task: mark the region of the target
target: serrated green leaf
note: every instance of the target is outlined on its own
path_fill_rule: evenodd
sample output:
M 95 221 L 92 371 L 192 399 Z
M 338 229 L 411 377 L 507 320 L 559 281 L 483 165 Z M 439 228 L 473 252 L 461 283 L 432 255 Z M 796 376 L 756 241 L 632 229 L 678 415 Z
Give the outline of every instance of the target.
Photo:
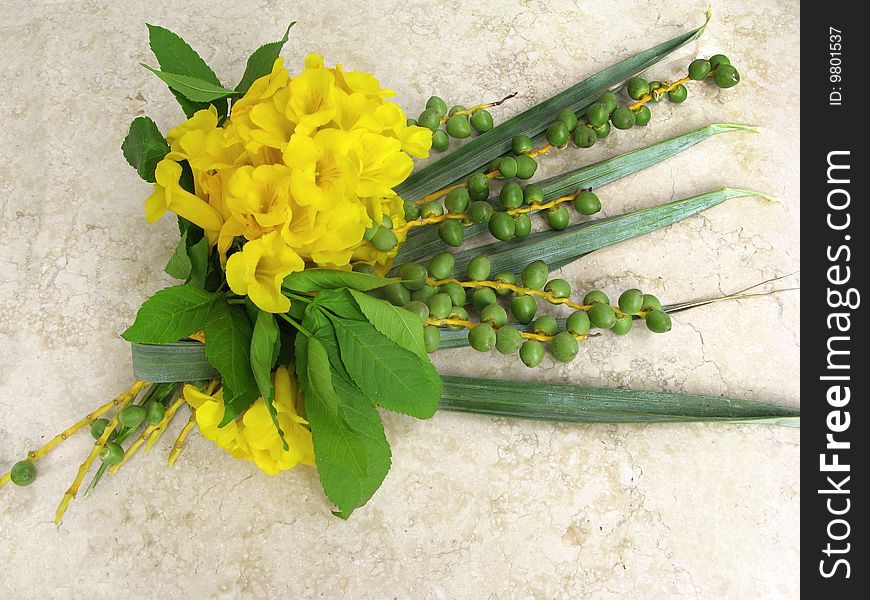
M 382 334 L 403 348 L 412 352 L 428 362 L 428 354 L 425 349 L 423 329 L 425 324 L 421 318 L 413 313 L 383 300 L 377 299 L 365 293 L 352 290 L 351 294 L 368 321 Z
M 239 93 L 233 90 L 228 90 L 220 86 L 199 78 L 157 70 L 145 64 L 140 65 L 152 72 L 162 80 L 173 90 L 181 94 L 186 98 L 195 102 L 209 103 L 215 100 L 237 95 Z
M 317 307 L 321 307 L 342 318 L 347 319 L 361 321 L 365 321 L 366 317 L 363 313 L 348 289 L 344 288 L 329 290 L 323 291 L 317 294 L 312 304 L 312 309 L 316 310 Z
M 251 343 L 250 358 L 252 370 L 261 396 L 265 402 L 274 426 L 282 442 L 284 449 L 288 450 L 288 445 L 285 439 L 284 433 L 278 421 L 278 414 L 274 402 L 275 390 L 272 382 L 271 373 L 277 359 L 277 350 L 280 338 L 278 325 L 274 316 L 264 311 L 258 311 L 254 325 Z
M 338 318 L 332 318 L 339 346 L 342 363 L 355 384 L 370 401 L 389 410 L 423 419 L 431 417 L 436 410 L 441 389 L 440 380 L 434 367 L 428 361 L 403 348 L 379 332 L 368 322 L 354 321 Z
M 253 82 L 259 78 L 269 74 L 284 45 L 288 39 L 289 31 L 297 23 L 293 21 L 288 26 L 283 37 L 279 41 L 268 43 L 260 47 L 251 54 L 247 61 L 246 68 L 241 80 L 235 89 L 239 92 L 243 94 L 247 92 Z
M 156 166 L 170 150 L 169 146 L 154 122 L 149 117 L 136 117 L 131 123 L 128 133 L 122 145 L 122 152 L 127 161 L 137 172 L 142 179 L 150 183 L 154 183 Z
M 630 57 L 557 94 L 545 101 L 504 122 L 413 174 L 394 190 L 405 199 L 417 199 L 451 184 L 510 150 L 511 139 L 517 135 L 536 136 L 552 124 L 559 111 L 568 107 L 575 112 L 582 112 L 605 91 L 638 74 L 701 34 L 703 27 L 688 32 Z
M 158 291 L 141 305 L 134 322 L 122 335 L 126 341 L 153 344 L 179 341 L 202 329 L 218 296 L 190 285 L 179 285 Z
M 238 305 L 230 305 L 221 297 L 215 304 L 205 324 L 206 354 L 209 361 L 221 375 L 224 392 L 225 411 L 223 421 L 219 424 L 220 428 L 244 412 L 259 396 L 259 391 L 251 366 L 251 344 L 253 329 L 244 308 Z
M 189 283 L 198 287 L 204 287 L 209 268 L 208 255 L 208 240 L 203 237 L 197 243 L 187 246 L 187 251 L 191 266 L 188 282 Z
M 316 292 L 335 289 L 346 288 L 364 291 L 372 290 L 388 285 L 395 281 L 366 273 L 320 268 L 314 268 L 292 273 L 285 278 L 282 285 L 284 289 L 297 292 Z
M 186 236 L 186 231 L 181 236 L 175 250 L 164 268 L 164 272 L 174 278 L 186 281 L 191 273 L 191 261 L 188 252 Z

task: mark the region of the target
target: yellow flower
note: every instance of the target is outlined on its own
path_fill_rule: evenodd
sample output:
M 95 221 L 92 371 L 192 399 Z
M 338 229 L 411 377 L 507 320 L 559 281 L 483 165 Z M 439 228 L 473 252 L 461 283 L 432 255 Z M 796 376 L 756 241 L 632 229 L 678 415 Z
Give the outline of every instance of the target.
M 281 226 L 292 217 L 289 201 L 290 191 L 290 169 L 282 165 L 262 165 L 257 167 L 245 166 L 236 169 L 228 182 L 226 206 L 230 213 L 241 217 L 249 226 L 244 235 L 249 239 L 259 238 L 263 233 Z
M 284 278 L 292 272 L 304 269 L 304 263 L 298 254 L 286 245 L 277 230 L 258 239 L 247 242 L 240 251 L 230 256 L 226 265 L 226 278 L 231 291 L 241 295 L 247 295 L 254 304 L 262 310 L 273 313 L 286 313 L 290 307 L 290 300 L 281 293 L 281 285 Z
M 200 198 L 188 192 L 182 188 L 179 182 L 182 172 L 182 167 L 177 163 L 168 159 L 163 159 L 157 165 L 155 174 L 156 180 L 154 191 L 146 201 L 145 211 L 147 220 L 152 223 L 156 222 L 166 211 L 170 210 L 201 227 L 207 232 L 218 232 L 224 222 L 219 212 Z
M 360 196 L 380 196 L 390 194 L 392 189 L 407 178 L 413 169 L 413 161 L 408 155 L 401 151 L 401 143 L 397 139 L 367 132 L 358 132 L 355 136 L 355 155 L 358 163 L 359 175 L 356 192 Z
M 217 126 L 218 120 L 217 110 L 213 105 L 206 109 L 198 111 L 183 124 L 170 130 L 166 137 L 172 149 L 167 158 L 176 161 L 187 160 L 192 168 L 201 171 L 231 168 L 240 161 L 243 150 L 241 140 L 235 139 L 228 130 Z
M 295 202 L 300 205 L 311 205 L 318 209 L 322 209 L 341 199 L 352 195 L 357 186 L 359 174 L 354 162 L 348 157 L 352 141 L 345 132 L 335 129 L 324 129 L 316 133 L 314 137 L 305 136 L 298 133 L 294 134 L 284 152 L 283 161 L 292 170 L 291 189 Z
M 225 410 L 222 389 L 217 390 L 213 395 L 206 394 L 193 385 L 188 384 L 183 387 L 183 395 L 186 402 L 194 409 L 197 425 L 204 438 L 212 441 L 238 459 L 250 459 L 250 452 L 246 440 L 241 435 L 238 424 L 238 420 L 234 420 L 223 427 L 217 427 L 223 419 Z
M 336 113 L 335 76 L 327 69 L 304 69 L 301 74 L 291 80 L 288 87 L 289 95 L 286 108 L 286 116 L 297 125 L 297 129 L 300 133 L 309 134 L 330 122 Z

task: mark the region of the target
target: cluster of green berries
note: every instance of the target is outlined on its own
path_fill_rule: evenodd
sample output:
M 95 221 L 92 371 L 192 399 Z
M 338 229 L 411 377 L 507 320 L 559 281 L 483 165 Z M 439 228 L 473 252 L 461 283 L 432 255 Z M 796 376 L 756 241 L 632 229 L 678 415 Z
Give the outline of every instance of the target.
M 378 251 L 387 252 L 398 246 L 398 239 L 395 233 L 392 231 L 394 224 L 391 218 L 385 214 L 380 225 L 374 223 L 364 232 L 363 239 L 370 242 Z
M 729 58 L 722 54 L 716 54 L 707 59 L 697 59 L 690 63 L 688 76 L 693 80 L 699 81 L 711 77 L 716 85 L 721 88 L 726 89 L 736 86 L 740 81 L 740 76 L 738 71 L 731 63 Z
M 541 260 L 526 265 L 519 277 L 512 273 L 499 273 L 491 280 L 491 260 L 483 254 L 470 260 L 466 269 L 467 282 L 492 281 L 504 287 L 477 286 L 469 296 L 464 286 L 454 281 L 432 286 L 430 279 L 445 280 L 454 276 L 455 260 L 452 253 L 444 252 L 432 256 L 427 266 L 416 263 L 406 263 L 399 268 L 400 281 L 383 288 L 383 298 L 395 305 L 403 307 L 424 319 L 469 321 L 469 309 L 477 312 L 480 321 L 469 330 L 468 339 L 472 348 L 483 352 L 495 349 L 504 354 L 519 353 L 523 363 L 530 367 L 538 366 L 544 358 L 545 346 L 541 341 L 524 336 L 520 326 L 524 326 L 536 335 L 548 337 L 553 356 L 560 362 L 571 362 L 579 351 L 578 336 L 586 335 L 591 328 L 608 329 L 621 336 L 631 331 L 634 316 L 642 317 L 651 331 L 661 333 L 671 330 L 671 320 L 656 297 L 634 289 L 626 291 L 620 296 L 617 309 L 611 307 L 608 297 L 601 291 L 590 291 L 584 298 L 584 309 L 577 310 L 568 318 L 564 329 L 560 331 L 558 321 L 549 315 L 537 316 L 537 295 L 513 291 L 508 285 L 547 292 L 548 299 L 569 298 L 572 291 L 569 282 L 559 278 L 549 279 L 549 267 Z M 440 341 L 439 328 L 428 324 L 423 331 L 427 351 L 432 352 L 438 348 Z M 450 324 L 449 329 L 462 329 L 462 325 Z
M 466 114 L 467 108 L 461 105 L 457 105 L 449 108 L 444 100 L 437 96 L 431 96 L 427 102 L 425 110 L 415 119 L 408 119 L 408 125 L 416 125 L 430 129 L 433 133 L 432 142 L 432 149 L 441 152 L 448 150 L 450 138 L 463 139 L 469 137 L 473 131 L 484 133 L 494 128 L 494 122 L 491 113 L 485 109 L 477 109 L 470 115 Z M 448 117 L 442 130 L 441 125 L 442 120 L 446 116 Z

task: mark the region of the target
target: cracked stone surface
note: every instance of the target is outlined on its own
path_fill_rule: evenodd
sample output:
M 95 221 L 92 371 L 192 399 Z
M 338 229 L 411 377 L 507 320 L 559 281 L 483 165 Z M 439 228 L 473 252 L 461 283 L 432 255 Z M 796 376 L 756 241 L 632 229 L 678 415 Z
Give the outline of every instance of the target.
M 799 430 L 740 425 L 570 426 L 444 413 L 427 422 L 384 415 L 395 463 L 383 487 L 348 523 L 332 517 L 313 470 L 302 468 L 272 478 L 228 456 L 194 434 L 174 469 L 164 466 L 173 434 L 72 505 L 61 528 L 52 524 L 54 509 L 90 445 L 87 433 L 74 437 L 38 465 L 41 474 L 34 486 L 0 490 L 0 598 L 28 598 L 129 597 L 218 598 L 316 597 L 475 598 L 792 598 L 798 594 Z M 303 0 L 286 9 L 270 3 L 7 0 L 0 16 L 0 75 L 7 84 L 0 100 L 0 372 L 0 470 L 130 385 L 130 349 L 118 336 L 145 297 L 171 282 L 160 270 L 178 238 L 169 218 L 149 227 L 142 212 L 148 188 L 124 162 L 119 147 L 131 118 L 148 113 L 165 131 L 182 117 L 171 96 L 138 62 L 151 62 L 144 22 L 159 23 L 181 33 L 227 82 L 239 78 L 250 50 L 279 36 L 288 21 L 299 19 L 283 52 L 291 66 L 312 50 L 351 68 L 374 72 L 413 116 L 433 92 L 466 105 L 519 92 L 494 115 L 500 120 L 610 64 L 701 22 L 706 4 L 685 0 L 637 2 L 395 2 L 355 3 Z M 799 6 L 793 1 L 713 1 L 714 18 L 704 36 L 650 70 L 650 78 L 675 79 L 692 58 L 724 51 L 739 66 L 744 82 L 729 91 L 693 84 L 684 105 L 655 104 L 651 126 L 614 134 L 588 151 L 569 149 L 542 160 L 542 177 L 718 121 L 760 125 L 761 133 L 723 133 L 654 168 L 600 189 L 605 217 L 727 186 L 760 190 L 782 201 L 776 205 L 754 198 L 735 199 L 672 227 L 593 253 L 560 272 L 576 289 L 601 288 L 612 295 L 637 286 L 671 304 L 731 292 L 799 269 L 799 106 L 783 85 L 799 80 Z M 626 337 L 603 336 L 585 344 L 575 363 L 527 370 L 515 359 L 458 350 L 437 354 L 436 363 L 446 373 L 715 394 L 798 405 L 799 296 L 790 292 L 752 300 L 717 304 L 679 314 L 669 335 L 654 336 L 639 328 Z

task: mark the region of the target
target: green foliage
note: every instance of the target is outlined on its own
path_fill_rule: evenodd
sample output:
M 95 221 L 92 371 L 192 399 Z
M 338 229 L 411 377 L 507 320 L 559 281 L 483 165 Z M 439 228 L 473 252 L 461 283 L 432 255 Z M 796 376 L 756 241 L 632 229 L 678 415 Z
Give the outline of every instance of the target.
M 162 80 L 174 91 L 194 102 L 207 104 L 213 101 L 237 95 L 237 91 L 225 89 L 221 86 L 199 78 L 157 70 L 143 63 L 142 66 L 155 74 Z
M 122 335 L 126 341 L 141 343 L 162 343 L 178 341 L 202 329 L 218 297 L 219 296 L 188 284 L 161 289 L 142 304 L 138 312 L 135 321 Z
M 388 302 L 376 299 L 371 296 L 354 290 L 351 294 L 367 320 L 382 334 L 403 348 L 412 352 L 421 358 L 428 360 L 423 339 L 423 333 L 424 321 L 406 309 L 397 307 Z
M 394 282 L 391 280 L 365 273 L 332 269 L 315 268 L 293 273 L 286 277 L 283 283 L 283 289 L 298 292 L 314 292 L 344 288 L 366 291 L 383 287 Z
M 133 120 L 130 126 L 129 131 L 122 145 L 122 152 L 127 161 L 137 172 L 142 179 L 150 183 L 154 183 L 156 166 L 170 150 L 168 145 L 153 120 L 148 117 L 142 116 Z
M 288 26 L 283 37 L 278 41 L 265 44 L 254 51 L 248 59 L 245 71 L 235 90 L 242 94 L 246 93 L 254 81 L 259 78 L 269 74 L 284 45 L 288 39 L 289 31 L 297 23 L 293 21 Z
M 164 268 L 165 272 L 175 278 L 200 288 L 204 287 L 208 266 L 208 243 L 206 239 L 202 238 L 194 244 L 189 244 L 188 232 L 186 229 L 182 234 L 176 249 Z

